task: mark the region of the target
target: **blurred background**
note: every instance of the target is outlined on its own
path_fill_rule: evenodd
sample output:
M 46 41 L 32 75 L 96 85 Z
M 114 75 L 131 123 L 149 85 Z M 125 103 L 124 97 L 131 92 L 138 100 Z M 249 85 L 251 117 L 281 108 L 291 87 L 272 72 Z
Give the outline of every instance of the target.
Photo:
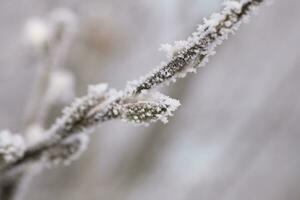
M 300 55 L 299 36 L 300 2 L 296 0 L 278 0 L 271 6 L 266 6 L 232 37 L 217 49 L 217 53 L 206 67 L 171 86 L 163 89 L 164 93 L 180 100 L 182 105 L 168 124 L 156 123 L 146 127 L 135 126 L 119 121 L 113 121 L 103 124 L 94 132 L 88 149 L 81 158 L 70 166 L 45 171 L 34 178 L 25 195 L 25 199 L 36 200 L 97 200 L 101 199 L 118 200 L 192 200 L 196 199 L 207 200 L 299 200 L 300 196 L 300 127 L 299 123 L 300 117 Z M 22 134 L 22 123 L 37 73 L 38 59 L 23 41 L 23 30 L 27 20 L 32 17 L 44 17 L 57 8 L 67 8 L 73 10 L 78 18 L 78 31 L 72 43 L 63 67 L 74 75 L 76 82 L 76 96 L 84 95 L 89 84 L 104 82 L 117 89 L 123 89 L 128 80 L 133 80 L 153 69 L 159 62 L 165 60 L 165 55 L 157 50 L 161 44 L 187 38 L 196 28 L 203 18 L 220 9 L 222 0 L 88 0 L 1 0 L 0 5 L 0 119 L 0 129 L 9 129 Z M 52 110 L 47 119 L 47 127 L 52 123 L 64 104 L 62 103 Z

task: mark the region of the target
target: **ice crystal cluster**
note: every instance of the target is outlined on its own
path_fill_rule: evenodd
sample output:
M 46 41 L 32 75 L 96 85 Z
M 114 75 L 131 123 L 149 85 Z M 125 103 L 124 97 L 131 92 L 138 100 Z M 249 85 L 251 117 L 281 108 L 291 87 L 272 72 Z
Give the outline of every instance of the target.
M 87 143 L 88 132 L 93 127 L 101 122 L 114 119 L 118 119 L 139 124 L 145 124 L 159 120 L 165 122 L 180 105 L 178 101 L 154 91 L 151 91 L 157 86 L 166 83 L 174 82 L 179 78 L 185 77 L 188 72 L 195 72 L 198 67 L 204 66 L 207 62 L 209 57 L 215 53 L 216 47 L 222 43 L 227 38 L 229 34 L 235 32 L 242 22 L 247 20 L 251 11 L 255 10 L 264 0 L 242 0 L 240 1 L 225 1 L 224 8 L 220 13 L 213 14 L 209 19 L 205 19 L 202 25 L 186 40 L 179 41 L 172 45 L 163 45 L 161 49 L 167 52 L 168 61 L 163 63 L 152 72 L 136 81 L 129 82 L 123 91 L 118 91 L 110 88 L 105 84 L 90 86 L 87 95 L 77 99 L 68 107 L 64 110 L 62 115 L 47 132 L 47 137 L 37 144 L 30 147 L 24 152 L 24 156 L 16 161 L 1 169 L 3 173 L 12 170 L 19 165 L 32 161 L 34 156 L 37 162 L 43 159 L 51 162 L 54 164 L 65 163 L 69 163 L 76 158 L 84 149 Z
M 7 130 L 2 130 L 4 131 L 0 131 L 0 154 L 1 160 L 3 160 L 8 163 L 14 161 L 23 156 L 25 148 L 25 144 L 23 139 L 20 135 L 14 134 Z

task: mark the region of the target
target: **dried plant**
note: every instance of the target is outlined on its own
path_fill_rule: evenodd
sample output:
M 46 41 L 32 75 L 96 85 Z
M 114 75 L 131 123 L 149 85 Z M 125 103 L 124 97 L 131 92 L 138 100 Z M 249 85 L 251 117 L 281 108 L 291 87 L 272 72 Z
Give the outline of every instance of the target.
M 43 108 L 29 112 L 29 122 L 26 122 L 29 133 L 43 132 L 33 141 L 29 137 L 23 139 L 19 136 L 12 136 L 8 131 L 0 132 L 0 154 L 2 161 L 0 168 L 0 177 L 2 181 L 18 177 L 36 166 L 40 167 L 67 164 L 76 159 L 87 146 L 89 134 L 95 126 L 112 119 L 119 119 L 137 124 L 146 124 L 158 121 L 167 122 L 167 118 L 180 106 L 180 102 L 153 90 L 157 86 L 174 82 L 179 78 L 184 78 L 188 72 L 196 72 L 196 69 L 203 66 L 208 62 L 208 58 L 215 53 L 216 47 L 221 44 L 228 36 L 236 31 L 242 22 L 248 21 L 249 14 L 262 4 L 264 0 L 243 0 L 239 1 L 226 1 L 222 10 L 218 13 L 213 14 L 209 19 L 205 19 L 202 25 L 187 40 L 174 42 L 174 45 L 162 45 L 161 50 L 166 51 L 168 60 L 162 63 L 152 72 L 138 80 L 129 82 L 123 91 L 108 88 L 107 84 L 94 85 L 89 87 L 87 95 L 77 99 L 68 107 L 63 110 L 63 114 L 53 125 L 50 129 L 44 132 L 44 122 L 41 121 L 53 101 L 58 99 L 46 93 L 50 87 L 51 73 L 44 74 L 41 79 L 43 87 L 39 88 L 33 101 Z M 61 65 L 62 55 L 69 43 L 66 31 L 60 28 L 70 27 L 70 21 L 60 26 L 54 19 L 56 27 L 54 33 L 48 30 L 48 26 L 40 26 L 40 35 L 35 36 L 33 43 L 44 57 L 49 72 Z M 39 127 L 34 131 L 28 128 Z

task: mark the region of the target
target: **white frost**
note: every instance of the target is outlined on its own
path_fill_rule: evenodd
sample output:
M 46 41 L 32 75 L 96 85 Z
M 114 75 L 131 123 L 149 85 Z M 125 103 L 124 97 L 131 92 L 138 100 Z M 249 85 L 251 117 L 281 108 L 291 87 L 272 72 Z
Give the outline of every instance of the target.
M 184 40 L 178 40 L 180 41 L 175 41 L 173 46 L 169 44 L 162 44 L 160 48 L 159 47 L 159 51 L 162 51 L 166 53 L 168 61 L 169 60 L 170 60 L 175 56 L 179 54 L 180 54 L 180 52 L 187 49 L 188 42 Z
M 11 162 L 23 156 L 25 149 L 25 143 L 23 139 L 20 135 L 14 134 L 7 130 L 4 130 L 0 132 L 0 155 L 5 162 Z

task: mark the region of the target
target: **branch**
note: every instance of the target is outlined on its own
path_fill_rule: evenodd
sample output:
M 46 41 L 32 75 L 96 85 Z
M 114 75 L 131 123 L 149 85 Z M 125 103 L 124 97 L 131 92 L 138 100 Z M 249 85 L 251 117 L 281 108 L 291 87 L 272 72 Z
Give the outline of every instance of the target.
M 154 94 L 149 91 L 157 86 L 167 83 L 174 82 L 179 78 L 183 78 L 188 72 L 195 72 L 197 68 L 203 66 L 208 62 L 208 58 L 214 54 L 215 48 L 223 42 L 230 34 L 235 32 L 242 22 L 247 21 L 249 14 L 264 2 L 264 0 L 243 0 L 239 1 L 227 1 L 223 9 L 220 13 L 214 14 L 208 20 L 204 19 L 204 24 L 198 27 L 197 31 L 192 34 L 186 41 L 175 42 L 175 46 L 166 45 L 162 48 L 167 50 L 169 55 L 169 62 L 163 63 L 155 70 L 139 80 L 128 83 L 124 91 L 119 92 L 115 90 L 109 89 L 104 85 L 100 85 L 90 89 L 87 95 L 77 100 L 68 108 L 64 110 L 63 114 L 49 130 L 46 137 L 42 141 L 26 150 L 23 157 L 14 162 L 8 164 L 0 169 L 2 174 L 8 174 L 25 166 L 29 163 L 35 163 L 42 160 L 54 148 L 58 148 L 68 138 L 77 134 L 89 132 L 90 129 L 103 122 L 114 119 L 121 119 L 138 123 L 146 123 L 161 120 L 165 121 L 167 116 L 170 116 L 175 109 L 179 106 L 179 102 L 168 97 L 161 95 Z

